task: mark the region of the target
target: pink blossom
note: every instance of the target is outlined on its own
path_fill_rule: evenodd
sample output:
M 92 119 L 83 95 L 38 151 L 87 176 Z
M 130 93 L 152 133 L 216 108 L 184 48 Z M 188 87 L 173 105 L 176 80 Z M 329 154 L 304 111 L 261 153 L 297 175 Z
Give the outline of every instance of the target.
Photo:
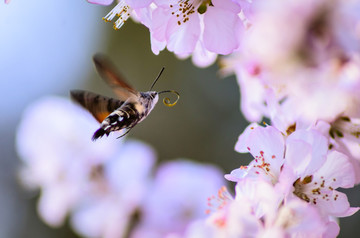
M 185 160 L 179 160 L 171 162 L 165 163 L 158 168 L 153 184 L 149 188 L 149 190 L 143 205 L 142 216 L 142 221 L 139 226 L 135 231 L 132 237 L 165 237 L 168 235 L 183 235 L 187 226 L 193 221 L 205 218 L 206 200 L 209 196 L 216 192 L 218 188 L 224 183 L 222 174 L 217 168 L 210 165 L 204 165 Z
M 229 0 L 213 1 L 210 6 L 208 3 L 197 0 L 185 1 L 165 1 L 155 0 L 157 7 L 153 12 L 152 24 L 150 28 L 152 38 L 159 42 L 165 42 L 168 50 L 173 52 L 178 55 L 185 56 L 192 54 L 197 46 L 204 47 L 204 50 L 218 54 L 229 54 L 239 47 L 240 41 L 240 37 L 242 33 L 242 23 L 240 19 L 237 15 L 241 10 L 237 4 L 233 3 Z M 213 62 L 205 59 L 199 63 L 204 65 L 206 61 Z
M 245 46 L 251 53 L 255 59 L 260 61 L 267 67 L 272 67 L 278 70 L 285 70 L 293 64 L 304 64 L 310 66 L 314 66 L 333 58 L 339 58 L 346 57 L 355 52 L 359 52 L 359 39 L 356 28 L 360 21 L 359 15 L 354 13 L 359 7 L 359 3 L 355 1 L 336 1 L 332 3 L 323 0 L 319 1 L 311 1 L 307 0 L 300 3 L 295 1 L 280 2 L 271 0 L 272 1 L 257 1 L 255 5 L 256 10 L 256 14 L 252 20 L 252 26 L 250 31 L 244 39 Z M 285 32 L 291 32 L 291 34 L 282 34 Z M 266 41 L 262 40 L 266 37 Z
M 250 152 L 255 159 L 247 166 L 243 166 L 238 169 L 232 171 L 230 175 L 226 175 L 225 178 L 232 181 L 238 181 L 242 178 L 248 177 L 257 178 L 262 178 L 274 184 L 277 182 L 280 173 L 280 169 L 284 162 L 285 140 L 284 136 L 276 128 L 269 126 L 265 127 L 261 127 L 254 123 L 247 127 L 245 131 L 240 135 L 238 141 L 235 146 L 235 150 L 242 153 Z
M 300 199 L 294 199 L 286 201 L 280 192 L 279 194 L 272 185 L 262 180 L 250 179 L 243 179 L 236 186 L 236 193 L 235 198 L 229 197 L 224 189 L 220 190 L 217 200 L 222 201 L 216 210 L 212 212 L 205 225 L 207 229 L 202 229 L 205 232 L 213 231 L 209 237 L 302 237 L 306 236 L 313 237 L 320 237 L 326 233 L 331 233 L 333 237 L 337 235 L 325 225 L 328 223 L 322 218 L 316 209 Z
M 235 148 L 238 152 L 250 152 L 255 159 L 247 166 L 243 166 L 231 172 L 231 174 L 226 176 L 227 179 L 238 182 L 244 179 L 262 179 L 271 183 L 282 193 L 296 196 L 315 206 L 323 215 L 340 217 L 352 215 L 359 208 L 351 208 L 345 194 L 334 190 L 339 187 L 346 188 L 354 187 L 355 181 L 355 174 L 351 164 L 346 155 L 336 151 L 332 151 L 328 153 L 328 141 L 319 131 L 313 130 L 296 130 L 288 136 L 284 136 L 281 132 L 270 126 L 264 127 L 260 127 L 253 124 L 249 126 L 239 138 Z
M 303 172 L 297 175 L 298 178 L 295 183 L 292 181 L 294 189 L 292 193 L 318 208 L 322 214 L 338 217 L 342 217 L 349 216 L 355 213 L 360 208 L 351 208 L 349 203 L 345 194 L 334 190 L 340 187 L 345 188 L 349 188 L 354 186 L 355 178 L 353 169 L 346 156 L 336 151 L 332 151 L 327 156 L 326 162 L 316 171 L 311 174 Z
M 114 23 L 114 28 L 119 29 L 130 16 L 136 16 L 140 22 L 149 28 L 151 36 L 151 43 L 153 52 L 157 54 L 166 47 L 177 55 L 182 58 L 195 54 L 194 62 L 201 67 L 205 67 L 214 62 L 217 54 L 230 54 L 239 48 L 241 37 L 243 33 L 243 21 L 239 15 L 241 9 L 239 5 L 229 0 L 218 0 L 209 2 L 197 0 L 183 1 L 144 0 L 140 1 L 128 0 L 121 0 L 104 18 L 105 21 L 112 21 L 117 15 L 118 19 Z M 90 0 L 91 3 L 106 5 L 113 1 L 107 0 Z
M 76 232 L 86 237 L 121 237 L 132 229 L 131 224 L 139 209 L 147 192 L 147 187 L 149 184 L 151 171 L 155 161 L 155 153 L 150 147 L 140 142 L 127 140 L 121 148 L 121 153 L 104 163 L 100 174 L 96 177 L 103 185 L 101 191 L 90 191 L 72 211 L 71 220 L 71 224 Z
M 256 236 L 261 226 L 261 223 L 257 217 L 253 214 L 252 210 L 253 206 L 245 197 L 241 197 L 233 198 L 228 192 L 225 187 L 221 188 L 216 196 L 211 197 L 209 204 L 211 211 L 210 215 L 207 220 L 203 225 L 204 226 L 203 231 L 208 232 L 210 231 L 210 237 L 243 237 Z
M 360 89 L 360 59 L 358 55 L 354 55 L 345 62 L 335 59 L 330 62 L 323 62 L 321 67 L 307 67 L 303 65 L 292 66 L 286 70 L 287 72 L 280 72 L 275 68 L 267 68 L 257 61 L 246 61 L 247 55 L 243 53 L 241 57 L 237 56 L 228 57 L 222 60 L 223 67 L 223 71 L 232 71 L 236 73 L 237 78 L 241 91 L 241 108 L 246 117 L 250 120 L 256 121 L 260 121 L 262 117 L 268 117 L 278 128 L 282 130 L 294 124 L 300 123 L 310 125 L 315 123 L 319 120 L 323 120 L 330 123 L 336 120 L 340 116 L 345 116 L 355 118 L 360 118 L 360 98 L 358 92 Z
M 301 75 L 294 72 L 291 85 L 285 86 L 287 80 L 279 78 L 277 82 L 282 89 L 282 95 L 284 95 L 286 103 L 282 107 L 288 106 L 285 111 L 287 115 L 297 115 L 301 116 L 301 120 L 315 122 L 320 119 L 331 122 L 341 115 L 346 115 L 352 117 L 359 117 L 360 98 L 358 92 L 360 88 L 360 79 L 359 60 L 355 58 L 345 63 L 341 63 L 336 61 L 332 63 L 324 64 L 322 68 L 315 69 L 307 68 L 299 68 L 299 74 L 301 70 Z M 321 87 L 321 91 L 316 89 Z M 277 98 L 281 101 L 281 96 Z M 277 89 L 276 85 L 274 88 Z
M 114 217 L 121 218 L 124 225 L 130 219 L 131 215 L 140 203 L 147 184 L 149 175 L 155 159 L 154 153 L 151 148 L 139 142 L 116 140 L 116 135 L 112 140 L 94 143 L 90 140 L 92 131 L 98 127 L 98 122 L 87 112 L 68 100 L 56 97 L 47 97 L 32 104 L 25 112 L 17 132 L 17 151 L 24 164 L 20 174 L 21 182 L 29 188 L 42 190 L 38 205 L 38 211 L 41 218 L 48 224 L 52 226 L 60 226 L 64 221 L 67 215 L 71 214 L 74 228 L 80 233 L 89 236 L 100 235 L 106 237 L 106 232 L 116 232 L 120 237 L 126 226 L 122 229 L 117 225 L 110 222 Z M 127 209 L 114 209 L 114 207 L 121 208 Z M 92 229 L 87 229 L 89 224 Z
M 61 98 L 53 97 L 50 97 L 39 100 L 28 107 L 19 126 L 17 133 L 17 150 L 24 163 L 21 173 L 22 183 L 29 188 L 41 188 L 42 190 L 38 208 L 40 216 L 50 225 L 55 226 L 61 225 L 67 214 L 75 205 L 79 200 L 83 194 L 83 188 L 88 181 L 88 173 L 99 164 L 108 159 L 116 150 L 116 144 L 112 142 L 109 143 L 101 142 L 94 145 L 89 139 L 91 136 L 91 131 L 97 128 L 97 122 L 88 115 L 85 111 L 74 105 L 69 101 Z
M 247 118 L 252 121 L 259 121 L 264 117 L 268 117 L 279 129 L 282 122 L 286 128 L 296 123 L 315 124 L 319 119 L 330 123 L 334 121 L 340 116 L 359 118 L 360 99 L 359 95 L 360 85 L 359 35 L 356 27 L 360 24 L 359 14 L 354 14 L 360 6 L 356 1 L 337 1 L 333 5 L 326 1 L 307 1 L 301 3 L 294 1 L 283 2 L 275 1 L 257 1 L 253 3 L 256 13 L 251 21 L 252 25 L 243 37 L 240 51 L 242 56 L 233 56 L 222 61 L 225 68 L 233 70 L 236 74 L 241 91 L 241 108 Z M 283 34 L 283 32 L 291 32 L 291 34 Z M 253 68 L 257 69 L 255 75 Z M 241 5 L 241 1 L 236 1 Z
M 339 234 L 335 229 L 335 232 L 327 229 L 326 223 L 315 208 L 304 202 L 299 200 L 291 200 L 284 205 L 280 207 L 276 213 L 272 213 L 266 214 L 266 221 L 265 228 L 261 232 L 260 237 L 279 237 L 278 234 L 284 237 L 323 237 L 324 234 L 329 233 L 330 237 L 335 237 Z

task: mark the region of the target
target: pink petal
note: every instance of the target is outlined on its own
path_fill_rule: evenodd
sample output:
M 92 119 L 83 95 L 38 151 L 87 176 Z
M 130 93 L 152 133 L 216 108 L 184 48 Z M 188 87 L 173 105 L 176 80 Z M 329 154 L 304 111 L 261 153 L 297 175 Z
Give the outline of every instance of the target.
M 205 201 L 209 197 L 217 192 L 224 182 L 221 171 L 212 165 L 206 165 L 197 163 L 187 160 L 178 160 L 170 162 L 164 163 L 158 168 L 152 185 L 146 197 L 142 211 L 142 224 L 140 224 L 140 229 L 147 228 L 148 233 L 161 231 L 169 233 L 183 231 L 187 224 L 193 220 L 205 217 L 205 210 L 208 208 Z M 184 215 L 184 211 L 190 211 L 188 215 Z M 153 237 L 148 235 L 136 237 Z M 157 235 L 156 237 L 165 237 L 165 235 Z
M 323 233 L 323 238 L 330 238 L 337 237 L 339 235 L 340 229 L 340 228 L 337 222 L 333 221 L 331 221 L 326 224 L 326 230 L 324 234 Z
M 228 180 L 234 182 L 239 182 L 246 178 L 247 179 L 261 180 L 265 181 L 269 183 L 274 183 L 274 181 L 272 181 L 272 177 L 263 169 L 258 167 L 258 163 L 254 160 L 247 166 L 243 166 L 237 169 L 233 170 L 230 174 L 226 174 L 224 177 Z M 291 185 L 294 182 L 292 181 Z
M 259 121 L 262 119 L 264 110 L 264 103 L 267 93 L 265 90 L 264 86 L 259 77 L 248 72 L 248 68 L 257 68 L 256 63 L 249 63 L 244 67 L 240 67 L 236 70 L 237 72 L 237 81 L 240 86 L 241 104 L 241 110 L 248 121 Z
M 157 6 L 162 7 L 169 8 L 171 4 L 172 5 L 179 4 L 178 2 L 180 1 L 177 0 L 154 0 L 154 2 Z
M 169 22 L 171 15 L 171 14 L 170 10 L 162 8 L 158 7 L 160 8 L 155 9 L 152 14 L 152 22 L 150 25 L 150 30 L 152 34 L 152 37 L 158 41 L 165 42 L 166 40 L 166 33 L 167 23 Z
M 254 212 L 257 217 L 263 217 L 264 213 L 268 213 L 275 212 L 279 204 L 282 200 L 282 196 L 279 195 L 272 185 L 272 184 L 262 180 L 256 179 L 244 179 L 238 183 L 235 188 L 236 197 L 234 198 L 237 200 L 240 198 L 245 198 L 253 205 Z
M 51 186 L 42 189 L 41 197 L 38 202 L 38 212 L 43 221 L 49 225 L 53 227 L 58 227 L 62 225 L 65 219 L 67 214 L 73 205 L 74 201 L 66 184 L 59 184 L 61 185 Z
M 89 3 L 101 5 L 109 5 L 114 1 L 112 0 L 87 0 Z
M 305 175 L 309 175 L 305 172 L 311 162 L 312 158 L 312 149 L 311 145 L 302 140 L 297 139 L 293 139 L 291 140 L 287 140 L 286 145 L 286 163 L 291 166 L 294 171 L 296 175 L 300 176 Z
M 240 153 L 248 153 L 249 151 L 249 149 L 247 147 L 247 141 L 249 137 L 253 132 L 253 130 L 260 126 L 256 123 L 251 123 L 244 131 L 239 137 L 237 142 L 235 145 L 235 150 Z
M 160 51 L 164 50 L 165 46 L 166 46 L 166 42 L 164 41 L 162 42 L 155 39 L 152 35 L 151 33 L 151 39 L 150 37 L 151 43 L 151 48 L 152 52 L 156 55 L 158 55 Z
M 205 26 L 203 35 L 203 39 L 205 47 L 210 51 L 220 54 L 226 55 L 231 53 L 239 47 L 240 41 L 239 39 L 243 29 L 242 24 L 238 16 L 233 12 L 214 7 L 208 7 L 206 12 L 204 16 L 204 24 Z
M 207 67 L 213 64 L 215 61 L 218 55 L 207 50 L 206 49 L 201 41 L 198 41 L 198 42 L 192 55 L 192 62 L 198 67 Z
M 154 1 L 152 0 L 126 0 L 126 3 L 131 7 L 135 9 L 138 8 L 143 8 L 148 6 Z
M 225 179 L 226 179 L 233 182 L 238 182 L 243 178 L 246 173 L 245 173 L 246 171 L 242 169 L 239 168 L 234 170 L 229 174 L 226 174 L 224 175 Z
M 316 173 L 316 175 L 326 178 L 326 186 L 330 186 L 335 189 L 339 187 L 345 188 L 349 188 L 354 186 L 355 181 L 355 177 L 354 170 L 346 155 L 343 154 L 336 151 L 331 151 L 328 155 L 325 163 Z
M 299 174 L 307 175 L 312 174 L 320 168 L 324 163 L 326 159 L 326 155 L 328 150 L 328 143 L 326 138 L 322 134 L 317 131 L 313 130 L 308 131 L 306 130 L 297 130 L 289 136 L 286 142 L 287 144 L 287 149 L 286 158 L 293 164 L 298 166 L 302 165 L 301 169 L 298 168 L 297 170 Z M 306 153 L 310 153 L 307 161 L 300 161 L 304 159 L 300 156 L 305 156 Z M 291 151 L 287 150 L 291 147 Z
M 278 178 L 278 183 L 275 184 L 275 188 L 279 193 L 284 194 L 292 194 L 293 190 L 294 192 L 294 186 L 293 188 L 294 181 L 296 181 L 298 177 L 292 167 L 287 164 L 289 163 L 285 163 L 282 169 Z
M 178 26 L 178 20 L 176 16 L 172 17 L 168 23 L 166 33 L 167 43 L 168 41 L 167 47 L 169 51 L 173 51 L 176 54 L 186 54 L 191 53 L 194 51 L 196 44 L 199 39 L 200 35 L 200 22 L 198 14 L 191 14 L 188 21 Z
M 229 0 L 211 0 L 212 4 L 217 8 L 219 8 L 233 12 L 237 14 L 238 13 L 241 11 L 241 7 L 233 1 Z
M 350 205 L 346 195 L 343 193 L 334 190 L 329 198 L 330 199 L 322 199 L 318 197 L 316 206 L 318 207 L 327 215 L 338 217 L 345 217 L 353 214 L 354 210 L 350 208 Z
M 280 209 L 280 213 L 279 217 L 286 218 L 282 221 L 288 226 L 286 226 L 288 233 L 293 234 L 303 234 L 303 236 L 290 236 L 293 237 L 306 237 L 306 234 L 311 235 L 311 237 L 321 237 L 321 234 L 325 231 L 326 225 L 323 220 L 317 209 L 309 204 L 303 201 L 296 199 L 290 200 L 287 204 Z M 290 211 L 292 215 L 291 219 L 293 221 L 291 225 L 288 222 L 289 216 Z M 281 212 L 283 212 L 285 216 L 282 216 Z
M 346 217 L 354 215 L 354 214 L 360 210 L 360 207 L 350 207 L 346 212 L 342 214 L 342 217 Z
M 140 8 L 134 9 L 134 11 L 132 13 L 132 18 L 135 19 L 140 22 L 148 28 L 150 29 L 150 25 L 152 24 L 152 9 L 149 7 L 143 7 L 145 8 Z

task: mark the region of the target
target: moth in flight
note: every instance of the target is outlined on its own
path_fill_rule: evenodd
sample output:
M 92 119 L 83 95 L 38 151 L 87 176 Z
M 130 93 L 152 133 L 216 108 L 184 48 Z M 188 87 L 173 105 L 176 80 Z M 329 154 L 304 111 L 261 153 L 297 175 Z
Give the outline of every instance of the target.
M 93 58 L 94 63 L 98 73 L 105 82 L 110 86 L 111 86 L 118 98 L 118 99 L 108 97 L 87 91 L 79 90 L 74 90 L 70 91 L 71 98 L 90 112 L 101 125 L 99 129 L 94 134 L 92 138 L 93 141 L 100 138 L 106 134 L 108 136 L 111 132 L 126 129 L 125 133 L 118 137 L 119 138 L 125 135 L 135 126 L 147 117 L 158 101 L 159 94 L 166 93 L 173 93 L 177 95 L 177 100 L 173 103 L 171 103 L 169 98 L 164 98 L 163 102 L 165 105 L 170 107 L 175 105 L 180 97 L 178 92 L 172 90 L 160 91 L 162 92 L 151 91 L 164 69 L 162 69 L 152 84 L 148 92 L 139 92 L 129 85 L 108 59 L 104 55 L 96 54 Z

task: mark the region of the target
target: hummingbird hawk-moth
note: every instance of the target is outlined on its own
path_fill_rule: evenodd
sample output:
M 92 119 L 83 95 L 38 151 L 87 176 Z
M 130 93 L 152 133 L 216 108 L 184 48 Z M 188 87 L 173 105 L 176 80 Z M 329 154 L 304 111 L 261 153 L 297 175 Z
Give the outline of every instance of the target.
M 168 92 L 176 94 L 178 97 L 174 103 L 170 103 L 170 98 L 164 98 L 163 103 L 170 107 L 175 105 L 179 98 L 179 94 L 173 90 L 160 91 L 162 92 L 151 91 L 156 82 L 165 68 L 163 68 L 152 84 L 148 92 L 139 92 L 129 85 L 108 59 L 104 55 L 96 54 L 93 58 L 94 63 L 98 73 L 101 77 L 114 91 L 118 98 L 118 99 L 103 96 L 92 92 L 80 90 L 74 90 L 70 91 L 71 98 L 82 106 L 92 114 L 99 123 L 101 123 L 100 128 L 96 130 L 92 138 L 93 141 L 105 135 L 109 135 L 111 132 L 125 129 L 126 131 L 124 134 L 118 137 L 119 138 L 125 135 L 135 126 L 147 117 L 158 101 L 159 94 Z

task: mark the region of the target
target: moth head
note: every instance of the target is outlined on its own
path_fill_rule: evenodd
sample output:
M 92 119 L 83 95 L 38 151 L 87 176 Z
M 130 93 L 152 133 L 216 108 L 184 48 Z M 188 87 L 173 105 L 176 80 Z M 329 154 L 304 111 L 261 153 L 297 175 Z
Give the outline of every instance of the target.
M 148 94 L 151 100 L 153 105 L 154 105 L 158 102 L 159 96 L 158 92 L 154 91 L 150 91 L 149 93 L 148 91 Z
M 148 92 L 151 99 L 155 100 L 155 98 L 157 102 L 158 98 L 158 92 L 154 91 L 149 91 L 151 92 Z

